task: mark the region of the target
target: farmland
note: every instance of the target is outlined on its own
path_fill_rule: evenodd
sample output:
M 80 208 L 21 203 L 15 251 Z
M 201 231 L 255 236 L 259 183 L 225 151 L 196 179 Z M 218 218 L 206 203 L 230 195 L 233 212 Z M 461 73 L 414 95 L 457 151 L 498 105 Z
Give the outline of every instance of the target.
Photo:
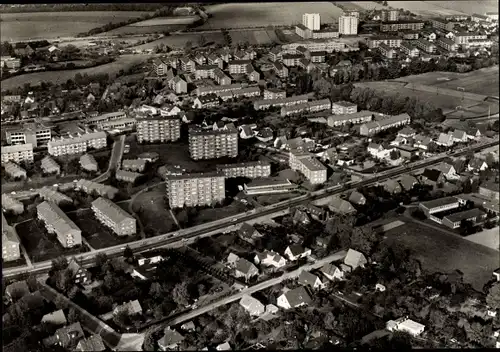
M 131 24 L 130 26 L 143 27 L 151 26 L 166 25 L 181 25 L 190 24 L 198 20 L 200 18 L 197 16 L 179 16 L 177 17 L 160 17 L 147 20 Z
M 61 71 L 51 72 L 51 71 L 31 73 L 13 77 L 1 81 L 2 90 L 12 89 L 17 87 L 21 87 L 27 83 L 31 84 L 32 86 L 40 84 L 42 81 L 51 82 L 55 84 L 60 84 L 67 81 L 69 79 L 73 79 L 77 73 L 84 74 L 102 74 L 106 73 L 111 76 L 117 74 L 120 70 L 125 69 L 133 65 L 147 60 L 149 57 L 142 55 L 121 55 L 117 60 L 111 63 L 91 68 Z
M 16 41 L 34 39 L 54 39 L 58 37 L 73 36 L 79 33 L 84 32 L 111 22 L 112 23 L 120 22 L 132 18 L 136 18 L 148 12 L 124 11 L 107 11 L 97 12 L 50 12 L 28 13 L 12 13 L 0 15 L 0 40 Z
M 456 2 L 442 1 L 421 1 L 427 3 L 431 3 L 431 5 L 443 8 L 462 12 L 470 15 L 474 13 L 482 14 L 486 12 L 498 12 L 498 0 L 471 0 L 467 1 L 460 1 Z
M 186 29 L 188 25 L 198 20 L 199 16 L 178 16 L 176 17 L 163 17 L 155 18 L 120 27 L 104 33 L 101 33 L 100 36 L 119 35 L 132 35 L 156 33 L 171 32 Z
M 363 2 L 355 1 L 353 2 L 337 2 L 338 4 L 343 6 L 346 10 L 377 10 L 385 9 L 388 7 L 386 7 L 381 4 L 375 2 L 369 1 Z
M 464 281 L 472 284 L 476 290 L 482 290 L 484 284 L 490 280 L 492 273 L 498 266 L 498 252 L 494 250 L 466 240 L 457 235 L 453 235 L 442 232 L 433 231 L 428 228 L 423 228 L 419 225 L 411 223 L 407 223 L 403 230 L 399 228 L 391 230 L 386 233 L 387 239 L 390 242 L 396 241 L 401 243 L 412 250 L 417 259 L 421 262 L 423 269 L 441 272 L 449 272 L 458 269 L 464 273 Z
M 436 5 L 434 1 L 388 1 L 388 5 L 394 8 L 407 10 L 417 15 L 428 16 L 434 16 L 439 15 L 443 16 L 450 15 L 459 15 L 464 13 L 462 12 L 455 10 L 456 6 L 448 6 L 454 9 L 443 7 Z
M 220 4 L 206 6 L 206 12 L 212 14 L 212 18 L 199 28 L 206 29 L 235 28 L 264 27 L 270 25 L 291 25 L 301 23 L 303 13 L 320 13 L 322 23 L 329 23 L 336 22 L 338 17 L 342 14 L 342 10 L 331 3 L 327 2 L 312 2 L 310 3 L 242 3 Z

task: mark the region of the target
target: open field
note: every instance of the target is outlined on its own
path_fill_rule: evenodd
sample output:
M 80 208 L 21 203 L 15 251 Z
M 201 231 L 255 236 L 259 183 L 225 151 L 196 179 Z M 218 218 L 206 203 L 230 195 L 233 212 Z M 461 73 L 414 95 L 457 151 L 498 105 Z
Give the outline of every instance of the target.
M 158 33 L 171 32 L 185 29 L 187 25 L 164 25 L 140 26 L 126 25 L 128 26 L 123 26 L 104 33 L 98 34 L 98 36 L 107 37 L 105 36 L 120 35 L 122 36 L 127 35 L 132 35 L 149 34 Z M 134 37 L 130 39 L 135 39 Z
M 338 4 L 343 6 L 347 10 L 351 10 L 349 9 L 356 10 L 378 10 L 387 9 L 387 7 L 375 2 L 371 1 L 354 1 L 352 2 L 337 2 Z
M 471 242 L 477 243 L 482 245 L 493 249 L 497 251 L 500 251 L 499 227 L 496 227 L 492 229 L 487 229 L 472 235 L 464 237 Z
M 267 206 L 280 202 L 302 195 L 300 192 L 292 192 L 288 193 L 278 194 L 266 195 L 256 196 L 256 202 L 263 206 Z
M 276 35 L 275 30 L 257 30 L 253 31 L 247 30 L 243 30 L 241 31 L 231 31 L 230 35 L 234 43 L 240 43 L 248 41 L 252 45 L 259 45 L 276 43 L 280 42 Z
M 421 262 L 423 269 L 440 272 L 449 272 L 459 269 L 464 273 L 464 281 L 472 284 L 475 289 L 482 291 L 484 284 L 490 280 L 493 272 L 498 266 L 498 251 L 487 248 L 482 245 L 471 242 L 464 239 L 459 236 L 433 230 L 414 223 L 408 223 L 402 228 L 397 228 L 389 231 L 385 234 L 389 242 L 396 241 L 411 249 L 416 257 Z
M 199 46 L 199 39 L 201 35 L 200 33 L 180 33 L 169 36 L 164 37 L 155 41 L 133 47 L 133 49 L 144 50 L 151 49 L 157 46 L 162 44 L 166 45 L 170 47 L 179 48 L 185 48 L 186 42 L 190 41 L 193 47 Z M 222 33 L 219 31 L 211 33 L 202 33 L 208 43 L 224 44 L 224 39 Z
M 454 15 L 465 14 L 461 12 L 454 9 L 450 9 L 439 6 L 434 4 L 434 1 L 388 1 L 388 6 L 398 9 L 402 8 L 418 15 L 427 16 L 434 16 L 439 15 L 443 16 L 450 15 Z M 449 7 L 456 8 L 451 3 Z
M 99 222 L 94 216 L 92 210 L 86 209 L 87 210 L 82 210 L 68 214 L 68 215 L 82 231 L 82 235 L 94 249 L 99 249 L 126 243 L 139 239 L 139 236 L 126 236 L 120 237 L 114 234 L 112 230 Z
M 199 16 L 178 16 L 174 17 L 160 17 L 147 20 L 131 24 L 130 26 L 145 27 L 149 26 L 168 25 L 181 25 L 190 24 L 200 19 Z
M 141 221 L 144 226 L 144 230 L 146 233 L 151 232 L 158 234 L 162 234 L 177 230 L 178 228 L 167 207 L 164 200 L 166 194 L 165 184 L 154 188 L 154 190 L 142 193 L 135 200 L 133 206 L 133 210 L 137 212 Z
M 446 9 L 458 11 L 465 13 L 470 15 L 474 13 L 482 14 L 486 12 L 498 12 L 498 0 L 471 0 L 467 1 L 459 1 L 455 2 L 445 1 L 421 1 L 427 3 L 431 3 L 432 6 L 439 7 Z
M 442 88 L 457 89 L 457 87 L 462 87 L 467 92 L 478 94 L 497 96 L 499 95 L 499 65 L 465 73 L 445 72 L 430 72 L 422 74 L 398 78 L 397 81 L 409 82 L 413 83 L 433 86 Z
M 337 22 L 338 17 L 342 14 L 342 10 L 331 3 L 327 2 L 311 2 L 309 3 L 242 3 L 220 4 L 206 6 L 206 12 L 213 15 L 201 28 L 206 29 L 233 28 L 254 27 L 261 27 L 271 25 L 294 25 L 302 22 L 302 13 L 320 13 L 322 23 L 330 23 Z
M 77 73 L 90 75 L 107 73 L 111 76 L 116 75 L 120 70 L 125 69 L 137 63 L 143 62 L 147 60 L 149 56 L 141 55 L 121 55 L 113 62 L 95 67 L 82 69 L 59 71 L 50 71 L 25 74 L 9 78 L 1 81 L 1 86 L 2 90 L 12 89 L 17 87 L 21 87 L 25 84 L 28 83 L 34 86 L 39 85 L 42 81 L 51 82 L 55 84 L 60 84 L 74 78 Z
M 50 260 L 62 255 L 68 255 L 81 253 L 89 251 L 85 244 L 77 248 L 65 249 L 59 242 L 55 234 L 48 234 L 42 222 L 38 220 L 31 220 L 16 226 L 17 232 L 32 262 L 38 262 Z
M 0 39 L 3 41 L 16 41 L 34 39 L 54 39 L 58 37 L 62 37 L 73 36 L 79 33 L 88 31 L 106 24 L 120 22 L 132 18 L 136 18 L 149 12 L 123 11 L 103 11 L 85 12 L 50 12 L 28 13 L 9 13 L 0 15 Z

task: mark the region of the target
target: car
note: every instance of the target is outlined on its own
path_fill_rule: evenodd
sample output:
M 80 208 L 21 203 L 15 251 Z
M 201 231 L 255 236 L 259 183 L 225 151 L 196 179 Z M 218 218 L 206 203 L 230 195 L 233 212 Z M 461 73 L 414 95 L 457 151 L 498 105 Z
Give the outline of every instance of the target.
M 189 239 L 184 238 L 180 241 L 185 242 L 189 241 L 187 240 Z
M 12 191 L 11 194 L 14 195 L 17 193 L 14 191 Z
M 232 222 L 237 222 L 238 221 L 237 217 L 236 219 L 232 219 Z

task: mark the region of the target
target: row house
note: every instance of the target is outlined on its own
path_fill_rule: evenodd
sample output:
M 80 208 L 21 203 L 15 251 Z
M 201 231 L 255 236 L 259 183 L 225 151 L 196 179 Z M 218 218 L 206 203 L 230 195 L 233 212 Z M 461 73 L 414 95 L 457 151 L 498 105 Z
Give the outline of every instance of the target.
M 57 191 L 51 187 L 47 186 L 45 186 L 41 188 L 40 187 L 38 195 L 44 200 L 57 204 L 58 206 L 65 205 L 73 204 L 73 199 Z
M 209 108 L 215 107 L 219 106 L 219 97 L 215 94 L 207 94 L 209 95 L 199 96 L 194 100 L 192 107 L 196 109 Z
M 418 30 L 422 30 L 424 26 L 424 21 L 414 20 L 403 20 L 405 21 L 389 22 L 382 22 L 380 26 L 380 31 L 383 32 L 397 32 L 401 30 L 410 30 L 414 31 Z
M 411 120 L 409 115 L 405 113 L 402 114 L 388 117 L 388 118 L 378 121 L 374 121 L 363 124 L 360 128 L 360 134 L 364 136 L 371 136 L 380 132 L 381 131 L 396 127 L 402 126 L 410 123 Z
M 440 30 L 451 31 L 453 30 L 456 23 L 457 22 L 453 22 L 443 19 L 437 18 L 435 19 L 431 19 L 431 23 L 432 27 Z
M 322 99 L 305 103 L 282 107 L 281 112 L 281 116 L 288 116 L 293 114 L 297 114 L 303 112 L 310 112 L 312 113 L 331 109 L 331 103 L 329 99 Z
M 119 236 L 124 236 L 136 234 L 136 219 L 110 200 L 100 197 L 92 202 L 91 208 L 96 218 L 103 224 L 113 230 L 113 232 Z
M 78 133 L 76 137 L 68 133 L 68 137 L 62 137 L 59 139 L 54 139 L 48 142 L 48 153 L 53 156 L 70 155 L 84 153 L 90 148 L 97 149 L 105 148 L 107 145 L 107 138 L 105 132 L 100 131 L 98 132 L 93 132 L 81 134 Z
M 282 62 L 285 66 L 290 67 L 298 66 L 299 64 L 300 59 L 304 57 L 300 54 L 287 54 L 282 56 Z
M 363 111 L 358 112 L 354 113 L 348 113 L 330 116 L 328 117 L 327 122 L 328 126 L 333 127 L 337 127 L 342 126 L 348 124 L 361 124 L 371 122 L 373 118 L 374 113 L 370 111 Z
M 264 89 L 264 95 L 263 93 L 264 100 L 275 99 L 281 99 L 286 98 L 286 91 L 272 88 L 266 88 L 268 89 Z
M 367 39 L 367 44 L 370 49 L 379 48 L 380 44 L 384 44 L 392 48 L 399 48 L 402 42 L 402 38 L 395 36 L 375 36 Z
M 33 146 L 31 143 L 23 144 L 8 146 L 1 146 L 1 164 L 3 165 L 8 162 L 12 162 L 19 163 L 25 161 L 30 163 L 34 161 L 33 150 Z
M 261 95 L 260 88 L 256 86 L 252 87 L 249 87 L 243 88 L 239 90 L 234 91 L 217 93 L 217 96 L 224 101 L 241 97 L 256 97 Z
M 380 53 L 388 59 L 393 59 L 395 56 L 395 50 L 388 46 L 382 43 L 381 45 L 380 43 L 378 50 L 379 48 Z
M 339 101 L 331 103 L 331 105 L 332 113 L 337 115 L 352 114 L 356 113 L 357 111 L 357 105 L 353 103 L 345 101 Z
M 198 87 L 196 90 L 196 94 L 198 97 L 207 95 L 212 94 L 216 94 L 222 92 L 226 92 L 239 90 L 245 87 L 248 87 L 248 84 L 236 83 L 232 83 L 234 84 L 229 84 L 221 86 L 216 86 Z
M 186 94 L 188 91 L 188 85 L 186 81 L 179 76 L 178 75 L 167 81 L 167 84 L 169 88 L 173 90 L 176 94 Z
M 200 65 L 196 66 L 195 74 L 195 78 L 197 79 L 212 78 L 214 77 L 214 70 L 220 68 L 216 65 Z
M 259 100 L 254 103 L 254 110 L 262 110 L 267 109 L 271 107 L 276 107 L 289 106 L 299 104 L 308 103 L 308 94 L 303 94 L 305 95 L 301 95 L 277 99 L 269 99 Z
M 458 44 L 457 44 L 452 40 L 445 37 L 441 37 L 436 40 L 436 44 L 442 48 L 448 51 L 457 51 L 458 49 Z
M 310 153 L 304 152 L 297 150 L 291 150 L 289 156 L 289 165 L 291 169 L 300 171 L 307 178 L 311 184 L 321 184 L 327 181 L 327 168 L 323 164 L 313 157 Z
M 2 165 L 4 167 L 5 173 L 9 176 L 14 179 L 18 179 L 27 178 L 27 171 L 15 163 L 9 161 L 9 162 L 6 163 Z
M 106 185 L 96 182 L 89 180 L 83 179 L 74 182 L 74 189 L 80 191 L 84 192 L 87 194 L 91 195 L 95 193 L 103 197 L 107 197 L 108 199 L 112 199 L 119 193 L 118 189 L 112 186 Z
M 428 53 L 434 53 L 436 50 L 436 45 L 426 40 L 421 38 L 422 39 L 419 39 L 415 42 L 417 47 L 424 51 Z
M 227 178 L 244 177 L 254 179 L 254 178 L 269 177 L 271 173 L 271 166 L 269 162 L 256 161 L 258 162 L 249 162 L 233 164 L 225 164 L 217 166 L 217 172 L 224 174 Z
M 213 78 L 216 83 L 220 85 L 230 85 L 231 83 L 231 78 L 225 74 L 222 70 L 223 69 L 217 68 L 219 69 L 215 69 L 213 73 Z
M 37 218 L 45 223 L 46 230 L 50 233 L 55 233 L 59 241 L 64 248 L 71 248 L 82 244 L 82 239 L 81 230 L 76 225 L 55 203 L 45 201 L 37 206 Z
M 251 60 L 234 60 L 229 62 L 229 72 L 231 75 L 236 74 L 247 74 L 248 72 L 249 64 L 251 68 Z
M 412 43 L 408 42 L 403 42 L 400 47 L 400 50 L 409 57 L 412 58 L 418 57 L 420 53 L 419 49 L 415 47 Z

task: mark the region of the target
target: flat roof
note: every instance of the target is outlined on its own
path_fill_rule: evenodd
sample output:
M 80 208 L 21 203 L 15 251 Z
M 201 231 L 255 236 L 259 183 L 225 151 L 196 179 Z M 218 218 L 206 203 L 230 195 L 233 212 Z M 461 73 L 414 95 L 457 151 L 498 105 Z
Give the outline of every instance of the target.
M 457 203 L 458 203 L 458 199 L 455 197 L 443 197 L 445 198 L 441 198 L 425 202 L 421 202 L 420 204 L 428 209 L 432 209 L 436 207 Z
M 469 218 L 480 216 L 486 214 L 484 212 L 477 208 L 472 209 L 460 212 L 445 216 L 443 219 L 446 219 L 453 223 L 458 222 L 464 220 L 471 219 Z
M 253 180 L 249 183 L 245 185 L 247 188 L 258 187 L 264 187 L 285 186 L 289 186 L 293 185 L 287 178 L 286 180 L 267 178 L 263 178 L 259 179 L 255 179 Z
M 224 174 L 217 172 L 213 172 L 200 173 L 196 173 L 177 175 L 168 175 L 167 174 L 166 179 L 171 180 L 196 179 L 194 178 L 212 178 L 219 177 L 224 178 L 225 176 Z

